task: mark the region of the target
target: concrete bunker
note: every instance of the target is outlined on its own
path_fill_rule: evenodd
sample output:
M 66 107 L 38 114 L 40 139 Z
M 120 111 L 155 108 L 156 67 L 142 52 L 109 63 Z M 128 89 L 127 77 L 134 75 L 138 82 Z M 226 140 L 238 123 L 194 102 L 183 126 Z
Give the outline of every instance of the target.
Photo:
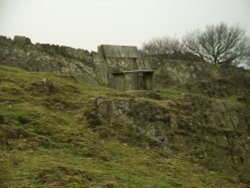
M 154 71 L 150 70 L 140 69 L 137 62 L 139 57 L 139 53 L 136 46 L 128 46 L 108 45 L 98 45 L 98 51 L 103 57 L 106 61 L 110 68 L 109 72 L 109 86 L 112 88 L 122 90 L 130 89 L 131 90 L 153 90 L 153 77 Z
M 152 90 L 153 88 L 153 77 L 154 71 L 152 70 L 130 70 L 132 71 L 114 72 L 112 74 L 112 78 L 110 84 L 111 87 L 115 89 L 119 89 L 122 90 L 126 89 L 139 90 Z M 128 87 L 126 87 L 126 79 L 131 81 Z

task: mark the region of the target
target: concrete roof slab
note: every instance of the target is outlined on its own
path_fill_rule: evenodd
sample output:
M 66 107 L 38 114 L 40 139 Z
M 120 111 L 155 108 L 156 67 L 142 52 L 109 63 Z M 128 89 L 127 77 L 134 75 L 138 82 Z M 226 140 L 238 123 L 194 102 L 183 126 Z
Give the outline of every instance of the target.
M 139 54 L 136 46 L 128 46 L 110 45 L 101 45 L 98 47 L 98 51 L 102 51 L 101 52 L 105 58 L 139 58 Z

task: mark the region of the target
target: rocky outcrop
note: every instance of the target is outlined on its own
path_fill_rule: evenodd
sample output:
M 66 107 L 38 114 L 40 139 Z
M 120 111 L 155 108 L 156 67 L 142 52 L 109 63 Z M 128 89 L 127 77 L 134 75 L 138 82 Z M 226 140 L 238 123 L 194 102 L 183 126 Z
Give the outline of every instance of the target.
M 179 85 L 184 84 L 189 82 L 193 82 L 199 80 L 204 80 L 212 77 L 216 77 L 220 75 L 220 70 L 219 65 L 203 64 L 205 63 L 198 62 L 194 62 L 179 60 L 175 60 L 160 56 L 148 56 L 143 58 L 144 66 L 149 67 L 150 67 L 154 70 L 156 70 L 155 75 L 155 83 L 160 86 Z
M 82 82 L 86 82 L 94 84 L 98 84 L 107 85 L 107 67 L 104 60 L 98 54 L 93 52 L 91 53 L 85 50 L 80 49 L 76 49 L 64 46 L 51 45 L 47 44 L 32 44 L 29 38 L 17 36 L 12 40 L 2 36 L 0 38 L 0 63 L 5 65 L 19 67 L 31 71 L 44 71 L 49 72 L 62 73 L 71 76 L 78 81 Z
M 91 111 L 85 114 L 92 128 L 104 125 L 118 126 L 120 130 L 114 135 L 125 134 L 122 130 L 132 130 L 128 136 L 130 141 L 139 134 L 145 135 L 151 142 L 155 142 L 166 151 L 171 153 L 180 152 L 188 156 L 194 163 L 198 163 L 204 165 L 209 169 L 213 171 L 224 171 L 230 174 L 234 178 L 246 183 L 250 183 L 250 158 L 250 110 L 244 107 L 235 105 L 229 101 L 221 100 L 217 100 L 205 97 L 193 95 L 185 95 L 184 97 L 175 101 L 150 101 L 132 98 L 128 99 L 124 98 L 111 99 L 97 98 Z M 140 145 L 141 139 L 139 139 L 137 144 Z

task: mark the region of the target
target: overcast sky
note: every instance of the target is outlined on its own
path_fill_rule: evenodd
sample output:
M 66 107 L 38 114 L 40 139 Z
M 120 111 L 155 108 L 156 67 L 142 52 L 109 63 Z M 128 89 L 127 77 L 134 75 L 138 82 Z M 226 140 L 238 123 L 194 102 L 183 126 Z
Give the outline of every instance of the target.
M 250 36 L 250 0 L 0 0 L 0 35 L 11 37 L 15 35 L 24 35 L 30 38 L 34 42 L 57 44 L 90 50 L 96 50 L 97 45 L 104 44 L 131 45 L 135 45 L 139 47 L 145 42 L 154 37 L 159 37 L 167 35 L 180 38 L 188 31 L 198 28 L 202 29 L 208 24 L 216 24 L 222 22 L 234 25 L 237 24 L 247 31 L 248 36 Z

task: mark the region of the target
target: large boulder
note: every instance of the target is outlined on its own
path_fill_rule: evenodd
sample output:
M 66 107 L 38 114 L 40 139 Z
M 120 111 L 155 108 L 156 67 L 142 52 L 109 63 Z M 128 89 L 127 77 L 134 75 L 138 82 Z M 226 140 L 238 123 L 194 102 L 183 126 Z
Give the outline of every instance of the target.
M 14 38 L 14 42 L 17 46 L 22 47 L 26 46 L 27 45 L 31 45 L 32 43 L 30 39 L 24 36 L 15 36 Z

